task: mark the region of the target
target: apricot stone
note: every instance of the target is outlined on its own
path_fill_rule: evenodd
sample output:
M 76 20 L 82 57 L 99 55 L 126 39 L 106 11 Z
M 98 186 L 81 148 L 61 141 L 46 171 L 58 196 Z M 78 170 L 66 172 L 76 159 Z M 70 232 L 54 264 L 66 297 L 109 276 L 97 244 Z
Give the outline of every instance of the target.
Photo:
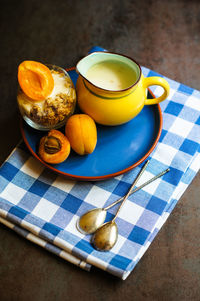
M 93 152 L 96 146 L 97 140 L 97 132 L 96 125 L 93 119 L 89 116 L 85 114 L 76 114 L 71 116 L 68 120 L 66 124 L 65 130 L 65 134 L 69 141 L 72 149 L 77 153 L 81 155 L 89 154 Z

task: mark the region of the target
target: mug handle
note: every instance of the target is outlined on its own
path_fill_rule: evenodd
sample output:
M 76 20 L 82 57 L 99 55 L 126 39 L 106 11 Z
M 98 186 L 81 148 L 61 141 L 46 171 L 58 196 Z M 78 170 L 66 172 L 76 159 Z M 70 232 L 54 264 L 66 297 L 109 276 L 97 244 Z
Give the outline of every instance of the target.
M 156 85 L 161 86 L 164 90 L 163 94 L 161 96 L 151 99 L 146 99 L 144 104 L 146 105 L 150 105 L 157 104 L 163 101 L 168 97 L 170 89 L 170 87 L 168 83 L 164 78 L 156 76 L 152 76 L 154 77 L 150 77 L 144 78 L 143 84 L 144 82 L 144 87 L 146 90 L 149 86 Z

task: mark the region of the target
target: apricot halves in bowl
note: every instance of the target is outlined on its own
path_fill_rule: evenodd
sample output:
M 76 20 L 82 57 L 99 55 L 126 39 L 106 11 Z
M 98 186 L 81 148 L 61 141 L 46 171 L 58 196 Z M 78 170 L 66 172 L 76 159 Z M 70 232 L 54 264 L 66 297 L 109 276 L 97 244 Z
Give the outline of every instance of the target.
M 62 162 L 66 160 L 69 155 L 70 151 L 70 144 L 66 136 L 59 131 L 57 130 L 53 130 L 49 131 L 47 136 L 42 137 L 40 141 L 38 153 L 41 159 L 48 163 L 55 164 L 61 163 Z

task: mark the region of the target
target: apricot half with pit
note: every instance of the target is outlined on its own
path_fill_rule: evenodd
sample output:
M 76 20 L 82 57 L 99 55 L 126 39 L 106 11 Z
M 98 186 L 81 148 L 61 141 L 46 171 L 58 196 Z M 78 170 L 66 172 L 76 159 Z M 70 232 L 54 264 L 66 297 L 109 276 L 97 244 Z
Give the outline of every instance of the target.
M 47 136 L 43 136 L 40 141 L 38 153 L 41 159 L 48 163 L 55 164 L 61 163 L 62 162 L 66 160 L 69 155 L 70 151 L 70 144 L 66 136 L 61 132 L 57 130 L 53 130 L 49 131 Z
M 91 154 L 94 150 L 96 146 L 97 140 L 97 130 L 96 125 L 94 121 L 89 115 L 83 114 L 75 114 L 70 117 L 67 122 L 65 128 L 65 134 L 69 141 L 71 145 L 71 148 L 77 153 L 81 155 Z

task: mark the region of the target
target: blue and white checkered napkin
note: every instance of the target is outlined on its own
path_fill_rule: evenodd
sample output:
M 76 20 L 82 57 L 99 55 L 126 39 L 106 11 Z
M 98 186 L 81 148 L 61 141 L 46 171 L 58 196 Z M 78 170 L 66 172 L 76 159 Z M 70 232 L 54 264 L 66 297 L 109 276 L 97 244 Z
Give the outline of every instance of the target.
M 0 221 L 25 237 L 67 260 L 86 269 L 93 265 L 109 272 L 123 279 L 127 277 L 145 252 L 173 209 L 177 202 L 200 168 L 200 92 L 172 80 L 166 78 L 170 84 L 171 90 L 169 97 L 161 105 L 163 116 L 163 130 L 158 144 L 150 157 L 150 163 L 138 184 L 139 185 L 168 167 L 172 170 L 162 177 L 131 196 L 124 205 L 116 221 L 119 229 L 119 238 L 113 249 L 108 252 L 98 252 L 90 245 L 90 236 L 85 236 L 78 232 L 75 225 L 78 218 L 88 210 L 97 207 L 104 207 L 125 194 L 142 166 L 138 166 L 130 172 L 109 180 L 96 182 L 82 182 L 70 181 L 44 168 L 42 164 L 30 155 L 22 143 L 16 148 L 0 169 Z M 107 220 L 111 219 L 118 208 L 114 207 L 107 213 Z M 144 76 L 158 75 L 154 72 L 143 67 Z M 153 91 L 155 95 L 159 94 L 159 87 Z

